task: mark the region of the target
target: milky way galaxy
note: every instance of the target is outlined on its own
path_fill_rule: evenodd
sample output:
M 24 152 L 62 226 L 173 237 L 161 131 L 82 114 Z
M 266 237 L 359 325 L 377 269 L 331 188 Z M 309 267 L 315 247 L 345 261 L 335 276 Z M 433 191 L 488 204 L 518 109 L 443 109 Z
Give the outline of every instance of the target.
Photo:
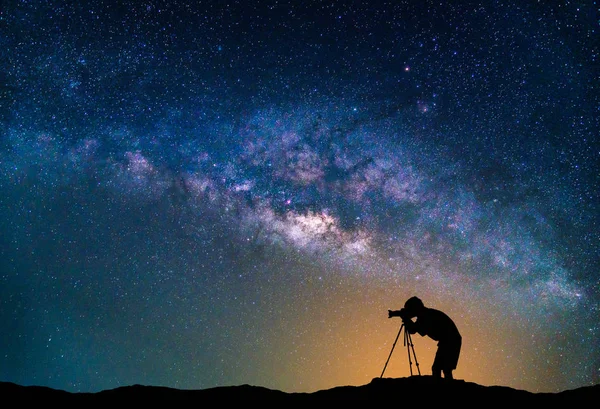
M 9 0 L 0 7 L 0 314 L 0 380 L 86 393 L 135 384 L 191 389 L 248 384 L 291 392 L 309 392 L 337 386 L 365 384 L 380 376 L 401 323 L 386 316 L 413 295 L 453 317 L 464 339 L 455 378 L 540 392 L 554 392 L 600 383 L 600 300 L 598 30 L 598 6 L 584 2 L 333 2 L 29 1 Z M 418 334 L 413 340 L 421 372 L 429 375 L 437 343 Z M 414 370 L 400 341 L 386 368 L 386 377 L 406 377 Z

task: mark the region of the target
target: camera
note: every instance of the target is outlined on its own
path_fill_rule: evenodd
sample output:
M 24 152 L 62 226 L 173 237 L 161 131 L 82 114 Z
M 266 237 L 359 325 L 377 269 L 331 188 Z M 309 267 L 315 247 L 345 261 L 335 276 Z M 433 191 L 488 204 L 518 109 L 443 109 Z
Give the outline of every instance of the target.
M 405 308 L 403 308 L 401 309 L 396 311 L 390 310 L 388 310 L 388 318 L 396 317 L 400 317 L 403 321 L 408 320 L 411 318 Z

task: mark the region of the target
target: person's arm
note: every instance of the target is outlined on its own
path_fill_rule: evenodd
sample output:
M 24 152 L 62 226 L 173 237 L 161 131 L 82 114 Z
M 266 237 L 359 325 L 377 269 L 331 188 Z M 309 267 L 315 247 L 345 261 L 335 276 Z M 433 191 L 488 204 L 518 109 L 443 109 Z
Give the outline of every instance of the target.
M 410 319 L 404 319 L 403 322 L 405 329 L 408 333 L 413 334 L 416 332 L 417 332 L 417 326 L 415 322 L 414 322 Z
M 421 321 L 418 317 L 413 324 L 413 330 L 423 337 L 428 335 L 428 332 L 426 328 L 427 326 L 426 321 L 423 321 L 421 317 Z

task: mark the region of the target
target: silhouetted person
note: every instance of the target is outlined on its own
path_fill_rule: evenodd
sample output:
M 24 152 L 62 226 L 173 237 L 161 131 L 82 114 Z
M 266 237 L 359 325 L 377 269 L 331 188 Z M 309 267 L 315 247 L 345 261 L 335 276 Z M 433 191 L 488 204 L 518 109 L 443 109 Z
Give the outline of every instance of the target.
M 455 324 L 451 318 L 443 312 L 435 309 L 425 307 L 422 301 L 416 297 L 412 297 L 407 300 L 403 309 L 394 311 L 388 310 L 389 318 L 398 316 L 402 318 L 405 329 L 410 334 L 418 333 L 422 336 L 428 336 L 438 342 L 438 347 L 432 367 L 432 375 L 436 378 L 441 378 L 442 371 L 445 379 L 453 379 L 452 371 L 456 368 L 460 353 L 462 342 L 462 338 Z M 416 317 L 415 321 L 411 320 Z

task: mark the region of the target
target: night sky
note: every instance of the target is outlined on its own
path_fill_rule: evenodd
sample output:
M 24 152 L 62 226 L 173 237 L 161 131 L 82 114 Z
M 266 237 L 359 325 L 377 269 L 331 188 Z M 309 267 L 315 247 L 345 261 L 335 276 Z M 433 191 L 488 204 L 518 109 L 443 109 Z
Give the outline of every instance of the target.
M 500 385 L 536 392 L 555 392 L 600 383 L 600 136 L 598 4 L 584 1 L 230 1 L 79 1 L 3 0 L 0 11 L 0 381 L 46 386 L 76 392 L 92 392 L 136 384 L 192 389 L 248 384 L 291 392 L 308 392 L 346 385 L 363 385 L 380 376 L 402 321 L 386 316 L 413 295 L 452 316 L 464 338 L 455 378 L 484 385 Z M 384 375 L 403 378 L 418 370 L 399 339 Z M 416 335 L 412 337 L 421 374 L 430 375 L 436 341 Z

